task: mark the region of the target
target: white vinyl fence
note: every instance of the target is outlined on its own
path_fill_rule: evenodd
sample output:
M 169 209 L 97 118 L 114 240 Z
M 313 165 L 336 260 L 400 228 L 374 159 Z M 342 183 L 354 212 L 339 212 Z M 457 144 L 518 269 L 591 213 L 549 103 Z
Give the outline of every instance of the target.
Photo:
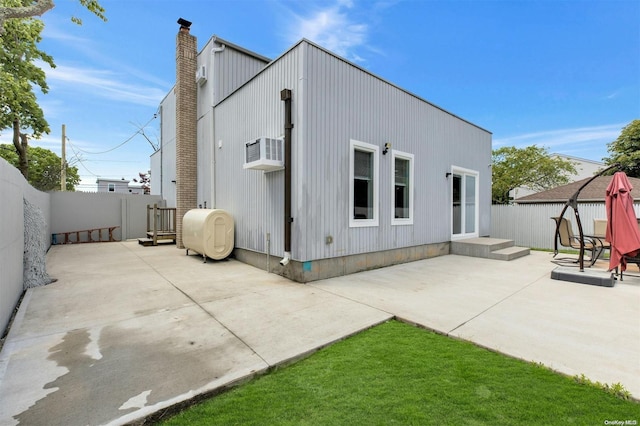
M 555 222 L 550 218 L 559 216 L 565 204 L 559 203 L 555 204 L 530 204 L 492 205 L 491 237 L 509 239 L 514 240 L 516 245 L 526 247 L 534 248 L 553 249 L 554 245 Z M 578 210 L 584 233 L 588 235 L 593 233 L 593 225 L 594 219 L 606 219 L 606 212 L 604 203 L 579 203 Z M 573 209 L 569 207 L 564 217 L 571 222 L 575 235 L 578 231 Z M 634 207 L 637 217 L 640 216 L 640 203 L 635 203 Z

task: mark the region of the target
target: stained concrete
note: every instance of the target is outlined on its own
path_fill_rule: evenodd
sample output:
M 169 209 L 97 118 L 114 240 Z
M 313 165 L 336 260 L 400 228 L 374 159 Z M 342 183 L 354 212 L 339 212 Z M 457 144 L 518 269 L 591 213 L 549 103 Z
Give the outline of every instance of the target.
M 27 292 L 0 355 L 0 425 L 31 424 L 63 425 L 122 424 L 140 419 L 169 407 L 248 379 L 275 366 L 285 365 L 328 344 L 395 317 L 517 357 L 541 363 L 569 375 L 584 374 L 594 381 L 623 384 L 635 397 L 640 397 L 640 278 L 627 275 L 613 289 L 552 280 L 549 273 L 554 267 L 549 253 L 538 253 L 509 262 L 452 255 L 448 255 L 301 285 L 234 260 L 202 262 L 200 256 L 190 256 L 172 246 L 144 247 L 132 242 L 54 246 L 47 257 L 49 273 L 59 281 Z
M 142 247 L 134 241 L 125 242 L 54 246 L 48 256 L 49 273 L 59 281 L 48 286 L 28 290 L 0 354 L 0 425 L 53 425 L 122 424 L 145 417 L 164 408 L 249 378 L 277 365 L 285 364 L 331 343 L 392 318 L 391 314 L 302 285 L 233 260 L 203 262 L 200 256 L 189 256 L 174 246 Z

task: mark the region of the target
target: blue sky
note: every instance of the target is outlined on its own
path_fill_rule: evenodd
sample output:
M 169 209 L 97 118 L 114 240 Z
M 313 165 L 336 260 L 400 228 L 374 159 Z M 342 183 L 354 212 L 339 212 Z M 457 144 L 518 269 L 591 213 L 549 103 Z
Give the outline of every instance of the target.
M 597 161 L 608 155 L 606 144 L 617 138 L 622 128 L 640 115 L 640 3 L 636 0 L 510 1 L 326 0 L 227 0 L 101 0 L 109 21 L 105 23 L 92 16 L 76 0 L 55 0 L 56 7 L 42 16 L 46 25 L 40 47 L 54 57 L 57 67 L 46 71 L 50 92 L 39 97 L 52 133 L 30 143 L 60 153 L 62 123 L 67 124 L 67 160 L 78 167 L 83 182 L 77 190 L 95 190 L 96 177 L 132 179 L 149 168 L 149 156 L 159 141 L 159 120 L 153 118 L 161 100 L 175 82 L 175 38 L 179 16 L 193 22 L 191 33 L 197 37 L 199 50 L 213 34 L 267 57 L 275 58 L 303 37 L 322 45 L 375 74 L 493 133 L 493 147 L 539 145 L 551 151 Z M 10 131 L 0 133 L 0 143 L 10 143 Z M 82 17 L 82 27 L 71 23 L 70 16 Z

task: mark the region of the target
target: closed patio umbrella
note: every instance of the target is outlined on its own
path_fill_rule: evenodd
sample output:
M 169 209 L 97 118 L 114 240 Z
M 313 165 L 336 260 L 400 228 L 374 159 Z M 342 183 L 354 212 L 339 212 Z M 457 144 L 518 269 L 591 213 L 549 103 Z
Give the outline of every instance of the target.
M 619 266 L 623 272 L 626 270 L 626 262 L 623 255 L 635 256 L 640 250 L 640 233 L 633 205 L 633 201 L 630 192 L 633 188 L 628 178 L 624 172 L 616 172 L 606 191 L 605 203 L 608 222 L 607 220 L 606 239 L 611 243 L 609 270 L 612 270 Z

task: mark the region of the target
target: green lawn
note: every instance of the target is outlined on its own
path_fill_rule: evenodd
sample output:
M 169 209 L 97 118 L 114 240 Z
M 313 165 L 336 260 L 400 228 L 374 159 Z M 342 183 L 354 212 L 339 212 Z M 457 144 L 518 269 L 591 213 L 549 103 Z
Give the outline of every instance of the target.
M 541 366 L 513 359 L 478 347 L 469 343 L 452 339 L 396 321 L 390 321 L 326 348 L 295 364 L 275 371 L 184 411 L 163 423 L 169 425 L 377 425 L 441 425 L 445 424 L 470 425 L 486 424 L 501 425 L 549 425 L 553 424 L 604 425 L 606 420 L 634 420 L 640 422 L 640 404 L 619 398 L 593 386 L 578 383 L 575 379 L 557 374 Z

